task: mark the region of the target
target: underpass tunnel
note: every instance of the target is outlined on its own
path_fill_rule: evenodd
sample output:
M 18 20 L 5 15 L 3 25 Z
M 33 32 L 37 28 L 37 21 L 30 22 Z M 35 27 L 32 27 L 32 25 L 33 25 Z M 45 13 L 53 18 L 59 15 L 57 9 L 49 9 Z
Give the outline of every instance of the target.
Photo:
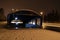
M 23 28 L 42 28 L 42 17 L 41 16 L 37 14 L 32 11 L 25 10 L 21 10 L 23 11 L 20 11 L 13 13 L 8 14 L 7 19 L 8 24 L 7 22 L 7 24 L 10 25 L 11 28 L 12 26 L 11 27 L 12 23 L 15 28 L 16 26 L 20 28 L 22 27 Z

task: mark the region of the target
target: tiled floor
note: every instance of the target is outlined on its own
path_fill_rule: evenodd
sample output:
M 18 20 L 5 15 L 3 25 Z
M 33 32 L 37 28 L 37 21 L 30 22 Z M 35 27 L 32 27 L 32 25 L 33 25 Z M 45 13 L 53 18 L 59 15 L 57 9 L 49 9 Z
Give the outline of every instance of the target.
M 42 29 L 24 29 L 14 30 L 10 30 L 2 28 L 0 28 L 0 40 L 60 40 L 60 33 L 58 32 L 51 31 Z

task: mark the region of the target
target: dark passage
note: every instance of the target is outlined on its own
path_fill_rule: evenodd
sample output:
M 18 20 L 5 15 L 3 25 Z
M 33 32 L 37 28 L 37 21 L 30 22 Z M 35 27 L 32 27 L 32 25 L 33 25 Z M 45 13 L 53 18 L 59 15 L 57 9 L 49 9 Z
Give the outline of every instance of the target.
M 12 13 L 8 14 L 7 19 L 7 23 L 10 27 L 11 28 L 17 28 L 15 29 L 22 28 L 41 28 L 42 26 L 42 17 L 39 15 L 37 15 L 39 14 L 32 11 L 26 10 L 22 10 Z

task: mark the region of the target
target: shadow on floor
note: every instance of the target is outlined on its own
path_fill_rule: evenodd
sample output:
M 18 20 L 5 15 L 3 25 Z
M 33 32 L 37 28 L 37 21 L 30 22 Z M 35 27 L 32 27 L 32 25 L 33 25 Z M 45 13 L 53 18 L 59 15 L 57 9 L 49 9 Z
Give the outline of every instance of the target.
M 20 30 L 23 29 L 21 30 L 30 29 L 41 29 L 43 28 L 34 26 L 30 27 L 19 27 L 18 25 L 18 27 L 10 25 L 6 25 L 1 27 L 9 30 L 14 30 L 18 29 Z
M 45 29 L 53 31 L 60 32 L 60 27 L 59 27 L 47 26 Z

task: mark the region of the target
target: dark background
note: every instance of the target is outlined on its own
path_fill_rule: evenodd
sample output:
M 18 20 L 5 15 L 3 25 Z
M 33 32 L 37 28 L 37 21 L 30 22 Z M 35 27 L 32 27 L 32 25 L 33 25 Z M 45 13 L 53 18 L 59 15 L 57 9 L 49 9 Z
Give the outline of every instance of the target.
M 59 10 L 57 11 L 60 13 L 59 11 L 60 11 L 60 0 L 0 0 L 0 8 L 3 8 L 4 10 L 4 14 L 6 15 L 10 12 L 11 12 L 12 7 L 13 8 L 18 9 L 31 9 L 37 11 L 39 13 L 41 11 L 43 11 L 46 15 L 46 13 L 51 11 L 53 9 Z

